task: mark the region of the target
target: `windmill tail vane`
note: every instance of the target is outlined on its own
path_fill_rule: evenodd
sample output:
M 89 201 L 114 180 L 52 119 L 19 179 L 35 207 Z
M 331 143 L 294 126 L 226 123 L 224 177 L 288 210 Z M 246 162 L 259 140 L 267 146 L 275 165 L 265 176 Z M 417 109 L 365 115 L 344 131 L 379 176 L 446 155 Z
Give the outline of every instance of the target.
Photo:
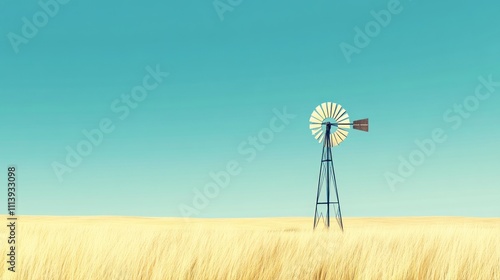
M 342 217 L 338 191 L 332 151 L 333 147 L 337 146 L 347 138 L 348 133 L 348 129 L 352 128 L 358 130 L 368 132 L 369 123 L 367 119 L 362 119 L 350 122 L 348 112 L 339 104 L 329 102 L 325 102 L 315 108 L 310 118 L 310 127 L 312 134 L 318 142 L 323 144 L 323 148 L 321 160 L 316 199 L 316 203 L 313 229 L 316 228 L 323 214 L 319 208 L 326 208 L 325 227 L 330 228 L 330 210 L 333 209 L 335 219 L 342 231 L 344 227 Z M 324 187 L 325 192 L 322 191 Z

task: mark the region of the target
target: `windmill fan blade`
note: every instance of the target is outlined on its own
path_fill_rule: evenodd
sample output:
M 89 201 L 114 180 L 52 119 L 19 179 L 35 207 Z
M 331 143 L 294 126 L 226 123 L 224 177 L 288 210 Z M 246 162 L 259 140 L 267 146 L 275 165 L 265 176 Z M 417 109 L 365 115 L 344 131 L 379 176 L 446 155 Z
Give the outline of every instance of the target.
M 311 116 L 311 118 L 315 118 L 316 119 L 320 122 L 321 122 L 326 118 L 324 118 L 319 114 L 317 110 L 319 108 L 316 108 L 313 112 Z
M 321 107 L 325 116 L 325 118 L 328 118 L 327 107 L 327 103 L 323 103 L 322 102 Z
M 315 123 L 311 123 L 309 127 L 311 127 L 309 128 L 313 130 L 316 129 L 321 128 L 322 124 L 320 122 L 319 124 Z
M 349 119 L 348 118 L 346 119 L 341 122 L 339 122 L 338 127 L 338 128 L 346 130 L 344 129 L 350 129 L 351 124 L 350 123 Z
M 332 118 L 336 117 L 335 116 L 341 108 L 341 105 L 339 104 L 333 103 L 335 106 L 332 114 Z
M 337 145 L 338 145 L 346 139 L 347 135 L 347 131 L 341 130 L 342 129 L 337 129 L 334 134 L 333 134 L 335 138 L 337 141 Z
M 339 104 L 337 104 L 336 112 L 335 113 L 333 117 L 336 118 L 343 109 L 343 107 Z
M 320 135 L 319 138 L 316 138 L 320 144 L 321 142 L 322 144 L 324 135 L 323 133 L 321 133 L 317 135 Z
M 345 137 L 342 135 L 338 133 L 337 133 L 335 134 L 334 134 L 336 139 L 337 139 L 339 144 L 344 141 Z
M 353 124 L 353 128 L 359 130 L 367 132 L 369 131 L 369 124 L 368 117 L 367 119 L 363 119 L 354 121 Z
M 319 133 L 318 133 L 313 136 L 317 139 L 323 136 L 323 134 L 324 134 L 322 130 L 320 130 Z
M 348 123 L 349 121 L 345 121 L 349 119 L 349 115 L 346 113 L 345 112 L 342 116 L 337 119 L 337 122 L 340 123 L 346 123 L 346 122 Z
M 334 133 L 337 134 L 338 137 L 343 141 L 347 138 L 348 132 L 348 131 L 340 129 L 336 129 L 338 130 Z
M 316 128 L 318 129 L 311 129 L 313 135 L 315 135 L 323 130 L 320 128 Z
M 322 121 L 323 120 L 319 119 L 319 114 L 316 118 L 316 116 L 314 116 L 314 111 L 312 116 L 311 114 L 311 116 L 309 122 L 312 123 L 321 123 Z
M 317 134 L 317 133 L 321 131 L 321 127 L 320 129 L 316 129 L 314 130 L 313 128 L 312 133 L 313 136 Z
M 322 107 L 321 109 L 321 105 L 318 105 L 315 110 L 318 113 L 322 120 L 324 120 L 326 117 L 323 112 Z
M 337 104 L 335 103 L 331 103 L 330 106 L 330 116 L 328 117 L 333 118 L 335 111 L 337 107 Z
M 337 120 L 341 119 L 344 115 L 345 113 L 346 115 L 346 110 L 343 108 L 342 107 L 335 117 L 336 121 Z
M 330 118 L 331 110 L 331 102 L 326 102 L 326 111 L 325 113 L 327 118 Z
M 338 146 L 338 145 L 340 142 L 336 135 L 334 134 L 336 133 L 334 133 L 330 135 L 330 138 L 332 142 L 332 146 Z

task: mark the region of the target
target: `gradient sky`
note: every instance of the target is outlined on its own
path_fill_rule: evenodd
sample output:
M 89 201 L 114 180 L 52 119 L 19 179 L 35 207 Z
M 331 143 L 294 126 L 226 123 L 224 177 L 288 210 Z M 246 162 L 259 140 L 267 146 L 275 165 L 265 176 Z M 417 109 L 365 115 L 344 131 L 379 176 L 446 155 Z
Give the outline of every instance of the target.
M 0 140 L 0 179 L 6 183 L 6 167 L 14 163 L 18 168 L 18 215 L 92 215 L 181 216 L 179 205 L 191 205 L 196 191 L 212 181 L 208 173 L 223 170 L 232 159 L 240 163 L 241 171 L 196 217 L 216 217 L 313 216 L 321 147 L 313 138 L 308 127 L 309 116 L 317 105 L 326 101 L 337 102 L 347 109 L 352 119 L 370 118 L 370 132 L 352 131 L 347 139 L 334 152 L 341 204 L 344 216 L 432 216 L 437 215 L 500 216 L 499 147 L 500 133 L 495 124 L 499 120 L 500 86 L 465 118 L 453 111 L 455 104 L 461 104 L 474 94 L 480 75 L 500 82 L 500 19 L 496 1 L 467 2 L 445 1 L 401 1 L 401 11 L 348 63 L 339 46 L 343 42 L 354 45 L 355 26 L 362 28 L 374 18 L 369 12 L 386 9 L 389 1 L 371 1 L 360 3 L 349 1 L 244 1 L 220 19 L 211 1 L 147 1 L 72 1 L 59 7 L 59 11 L 16 53 L 8 37 L 11 32 L 22 35 L 23 17 L 31 21 L 41 8 L 36 1 L 1 1 L 0 6 Z M 85 138 L 81 131 L 96 129 L 103 118 L 111 118 L 115 127 L 81 164 L 59 181 L 52 167 L 54 160 L 64 164 L 67 146 L 74 147 Z M 391 189 L 386 179 L 387 171 L 397 174 L 401 156 L 406 159 L 417 147 L 414 140 L 429 138 L 436 127 L 442 129 L 447 137 L 406 180 Z M 112 103 L 142 83 L 147 65 L 171 73 L 124 121 L 111 108 Z M 237 150 L 240 144 L 269 126 L 275 108 L 284 109 L 295 116 L 251 162 Z M 6 210 L 5 193 L 0 206 Z

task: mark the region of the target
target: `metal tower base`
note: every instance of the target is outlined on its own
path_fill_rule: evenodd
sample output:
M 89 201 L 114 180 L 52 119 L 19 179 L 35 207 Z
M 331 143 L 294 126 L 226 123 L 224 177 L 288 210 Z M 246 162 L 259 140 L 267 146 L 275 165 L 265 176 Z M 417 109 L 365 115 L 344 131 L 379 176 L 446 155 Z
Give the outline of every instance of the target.
M 333 208 L 335 217 L 341 230 L 343 231 L 343 224 L 339 199 L 333 161 L 332 152 L 331 129 L 331 123 L 326 123 L 326 133 L 324 139 L 322 156 L 318 184 L 315 213 L 313 230 L 316 228 L 320 220 L 318 208 L 326 208 L 326 212 L 325 227 L 330 228 L 330 209 Z M 333 187 L 335 197 L 333 201 L 330 198 L 330 188 Z M 323 186 L 326 186 L 326 197 L 322 198 L 321 195 Z

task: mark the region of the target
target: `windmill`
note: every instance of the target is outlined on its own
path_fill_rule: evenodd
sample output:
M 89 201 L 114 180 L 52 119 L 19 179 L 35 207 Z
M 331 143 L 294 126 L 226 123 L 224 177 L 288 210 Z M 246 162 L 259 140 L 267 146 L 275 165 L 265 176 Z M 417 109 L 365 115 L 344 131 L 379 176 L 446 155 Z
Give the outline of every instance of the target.
M 368 132 L 368 119 L 357 120 L 351 123 L 347 111 L 339 104 L 329 102 L 325 102 L 315 108 L 310 118 L 310 128 L 314 137 L 321 143 L 323 143 L 323 147 L 318 184 L 313 230 L 317 227 L 320 219 L 318 215 L 318 207 L 326 206 L 326 212 L 325 227 L 330 228 L 330 208 L 333 207 L 336 219 L 343 232 L 343 225 L 335 172 L 332 153 L 332 147 L 337 146 L 346 139 L 348 132 L 351 126 L 355 129 Z M 323 186 L 326 186 L 326 196 L 324 201 L 320 198 Z M 334 201 L 330 199 L 330 188 L 333 187 L 335 197 Z

